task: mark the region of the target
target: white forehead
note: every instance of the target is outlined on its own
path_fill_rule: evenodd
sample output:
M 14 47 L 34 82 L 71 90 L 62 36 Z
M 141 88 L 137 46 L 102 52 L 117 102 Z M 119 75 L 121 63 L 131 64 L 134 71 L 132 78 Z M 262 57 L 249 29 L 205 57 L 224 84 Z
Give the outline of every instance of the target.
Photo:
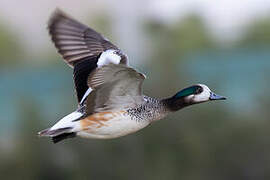
M 208 86 L 207 86 L 203 84 L 196 84 L 202 87 L 204 91 L 205 90 L 210 91 L 211 93 L 211 91 Z

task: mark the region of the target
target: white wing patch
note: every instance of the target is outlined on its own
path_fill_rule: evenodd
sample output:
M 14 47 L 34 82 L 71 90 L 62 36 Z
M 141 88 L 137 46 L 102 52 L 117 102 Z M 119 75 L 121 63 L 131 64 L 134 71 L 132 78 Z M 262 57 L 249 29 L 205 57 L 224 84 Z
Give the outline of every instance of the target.
M 107 50 L 103 52 L 98 60 L 97 64 L 98 68 L 102 67 L 103 66 L 111 63 L 115 64 L 119 64 L 121 59 L 121 57 L 115 53 L 117 51 L 115 50 L 114 50 L 111 49 Z
M 112 63 L 115 64 L 119 64 L 121 60 L 121 57 L 115 53 L 116 51 L 117 50 L 110 49 L 108 50 L 107 50 L 103 52 L 98 60 L 97 64 L 98 68 L 100 68 L 105 65 Z M 81 98 L 80 104 L 82 104 L 87 97 L 92 91 L 92 88 L 89 87 L 87 91 L 85 93 L 82 99 Z
M 91 93 L 92 89 L 92 88 L 89 87 L 87 91 L 85 93 L 83 97 L 80 102 L 80 104 L 82 104 L 88 95 Z

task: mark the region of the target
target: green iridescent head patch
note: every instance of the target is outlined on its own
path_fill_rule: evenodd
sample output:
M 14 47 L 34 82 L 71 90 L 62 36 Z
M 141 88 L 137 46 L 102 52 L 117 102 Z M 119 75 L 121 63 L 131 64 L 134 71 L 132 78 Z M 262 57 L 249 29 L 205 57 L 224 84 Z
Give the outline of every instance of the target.
M 179 98 L 187 96 L 194 94 L 196 94 L 200 91 L 197 90 L 201 89 L 201 87 L 196 85 L 197 86 L 192 86 L 184 89 L 180 91 L 173 97 L 178 98 Z

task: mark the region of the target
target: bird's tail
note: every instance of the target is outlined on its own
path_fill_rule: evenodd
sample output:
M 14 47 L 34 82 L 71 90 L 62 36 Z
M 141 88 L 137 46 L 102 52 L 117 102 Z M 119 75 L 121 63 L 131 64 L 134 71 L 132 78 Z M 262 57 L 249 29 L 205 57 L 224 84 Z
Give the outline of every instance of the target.
M 50 128 L 43 130 L 38 133 L 39 136 L 51 137 L 53 142 L 56 143 L 65 139 L 75 137 L 76 135 L 76 131 L 77 133 L 80 128 L 79 121 L 75 121 L 82 117 L 82 113 L 76 111 L 66 116 L 59 121 L 53 126 Z
M 61 128 L 54 130 L 50 130 L 51 128 L 46 129 L 39 132 L 38 135 L 40 136 L 44 136 L 51 137 L 53 142 L 56 143 L 68 138 L 71 138 L 76 136 L 76 133 L 75 132 L 71 132 L 69 131 L 73 128 L 70 127 L 66 127 L 68 128 Z

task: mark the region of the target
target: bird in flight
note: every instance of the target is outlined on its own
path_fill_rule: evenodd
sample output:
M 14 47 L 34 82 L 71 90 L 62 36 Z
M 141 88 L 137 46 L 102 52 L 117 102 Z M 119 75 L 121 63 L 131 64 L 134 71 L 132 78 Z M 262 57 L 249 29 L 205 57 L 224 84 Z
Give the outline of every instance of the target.
M 147 126 L 153 122 L 163 118 L 170 113 L 191 105 L 214 100 L 222 100 L 227 99 L 214 93 L 205 85 L 198 84 L 185 88 L 169 98 L 159 99 L 143 95 L 142 90 L 142 86 L 145 76 L 128 65 L 128 57 L 116 46 L 96 31 L 72 18 L 57 8 L 51 17 L 48 26 L 49 33 L 54 44 L 66 63 L 73 69 L 73 76 L 78 103 L 77 110 L 64 117 L 51 127 L 39 132 L 39 136 L 44 136 L 51 137 L 54 143 L 70 138 L 78 136 L 86 138 L 105 139 L 115 138 L 127 135 L 135 132 Z

